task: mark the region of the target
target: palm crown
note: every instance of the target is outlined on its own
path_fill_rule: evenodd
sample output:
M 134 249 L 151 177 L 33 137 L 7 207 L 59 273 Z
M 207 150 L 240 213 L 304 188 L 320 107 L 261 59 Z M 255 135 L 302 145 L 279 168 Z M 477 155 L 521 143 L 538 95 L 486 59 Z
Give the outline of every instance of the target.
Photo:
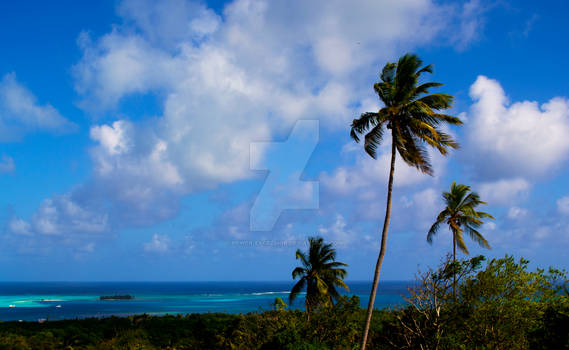
M 441 83 L 430 82 L 419 84 L 419 79 L 422 73 L 432 73 L 432 64 L 421 68 L 422 62 L 416 55 L 406 54 L 396 63 L 389 63 L 385 65 L 380 76 L 381 82 L 374 84 L 374 89 L 385 106 L 377 112 L 367 112 L 362 114 L 359 119 L 353 120 L 350 136 L 358 143 L 360 135 L 365 134 L 364 149 L 371 157 L 376 158 L 376 151 L 383 139 L 384 128 L 390 129 L 392 134 L 392 142 L 404 161 L 408 164 L 417 168 L 423 172 L 432 175 L 432 168 L 424 145 L 429 145 L 436 148 L 441 154 L 446 155 L 448 147 L 458 148 L 458 144 L 451 137 L 440 129 L 441 122 L 458 125 L 462 124 L 461 120 L 456 117 L 440 113 L 438 111 L 450 108 L 454 97 L 447 94 L 428 94 L 431 88 L 442 86 Z
M 290 304 L 294 301 L 300 292 L 306 288 L 305 308 L 309 312 L 315 307 L 319 305 L 331 305 L 333 301 L 338 299 L 340 295 L 336 287 L 341 287 L 349 291 L 349 289 L 342 279 L 347 275 L 346 269 L 342 268 L 348 265 L 335 261 L 336 255 L 336 250 L 332 248 L 332 244 L 325 244 L 322 237 L 310 237 L 309 243 L 308 255 L 299 249 L 296 252 L 296 258 L 301 261 L 303 267 L 297 267 L 293 270 L 292 275 L 293 279 L 301 278 L 293 287 L 289 296 Z
M 475 192 L 472 192 L 469 186 L 453 182 L 451 186 L 450 192 L 443 192 L 443 198 L 446 205 L 445 209 L 439 213 L 437 219 L 430 229 L 427 236 L 427 242 L 432 243 L 433 236 L 437 233 L 441 225 L 445 223 L 449 226 L 459 249 L 466 254 L 470 254 L 464 241 L 463 234 L 465 232 L 476 242 L 482 247 L 491 248 L 486 240 L 477 229 L 482 225 L 485 218 L 494 219 L 493 215 L 480 211 L 475 210 L 477 206 L 483 204 L 488 204 L 480 199 L 479 195 Z

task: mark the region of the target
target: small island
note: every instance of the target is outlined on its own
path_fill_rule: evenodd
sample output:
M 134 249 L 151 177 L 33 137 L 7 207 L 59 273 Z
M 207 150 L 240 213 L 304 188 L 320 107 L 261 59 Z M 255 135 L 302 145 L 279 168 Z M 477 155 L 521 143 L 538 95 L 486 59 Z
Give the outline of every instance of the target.
M 99 300 L 130 300 L 134 299 L 134 296 L 126 294 L 127 295 L 120 295 L 104 296 L 100 296 Z

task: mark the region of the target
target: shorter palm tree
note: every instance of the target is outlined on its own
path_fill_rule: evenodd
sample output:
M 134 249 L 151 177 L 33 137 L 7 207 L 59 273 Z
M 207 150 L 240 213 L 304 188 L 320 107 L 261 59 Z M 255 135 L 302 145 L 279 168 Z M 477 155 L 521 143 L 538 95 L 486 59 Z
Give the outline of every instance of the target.
M 470 187 L 462 184 L 457 184 L 453 181 L 450 192 L 443 192 L 443 197 L 446 207 L 439 213 L 435 222 L 430 229 L 427 235 L 427 241 L 432 244 L 433 235 L 436 235 L 442 224 L 447 224 L 453 236 L 453 262 L 456 263 L 456 246 L 465 254 L 470 254 L 464 241 L 463 234 L 465 232 L 476 242 L 481 246 L 490 249 L 490 245 L 477 229 L 484 223 L 482 219 L 495 219 L 492 215 L 480 211 L 476 211 L 476 207 L 482 204 L 486 205 L 487 203 L 480 200 L 480 196 L 476 192 L 472 192 Z M 456 276 L 455 274 L 453 286 L 453 292 L 456 297 Z
M 307 313 L 308 320 L 310 320 L 310 313 L 320 306 L 330 306 L 341 297 L 336 287 L 341 287 L 346 290 L 350 290 L 343 280 L 347 274 L 345 268 L 347 264 L 335 261 L 336 252 L 331 244 L 325 244 L 323 238 L 319 237 L 311 237 L 308 239 L 309 245 L 308 253 L 303 252 L 298 248 L 296 252 L 296 259 L 301 261 L 302 266 L 294 269 L 291 276 L 295 280 L 300 277 L 299 281 L 294 285 L 289 296 L 289 304 L 294 301 L 301 291 L 306 289 L 305 306 Z

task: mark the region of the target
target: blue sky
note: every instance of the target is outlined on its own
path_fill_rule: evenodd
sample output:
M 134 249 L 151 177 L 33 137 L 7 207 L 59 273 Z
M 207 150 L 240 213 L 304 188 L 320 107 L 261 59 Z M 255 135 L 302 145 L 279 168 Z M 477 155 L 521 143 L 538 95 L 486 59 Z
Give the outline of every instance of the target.
M 402 162 L 397 162 L 392 223 L 382 278 L 389 280 L 411 279 L 419 268 L 435 265 L 451 248 L 450 233 L 441 232 L 432 246 L 426 243 L 426 232 L 442 207 L 441 194 L 454 181 L 470 184 L 489 204 L 485 209 L 498 219 L 482 229 L 493 250 L 484 250 L 467 240 L 471 253 L 497 257 L 509 254 L 530 259 L 534 266 L 568 268 L 569 220 L 569 84 L 566 14 L 569 7 L 565 2 L 495 1 L 470 0 L 462 2 L 415 0 L 392 2 L 362 1 L 265 1 L 243 0 L 210 2 L 129 0 L 86 3 L 21 1 L 0 4 L 0 226 L 0 280 L 288 280 L 295 263 L 294 250 L 304 247 L 305 237 L 318 234 L 337 245 L 339 259 L 349 264 L 349 280 L 371 279 L 384 213 L 389 144 L 381 146 L 379 160 L 372 160 L 349 137 L 349 123 L 361 113 L 381 107 L 371 88 L 384 64 L 412 51 L 436 68 L 429 80 L 445 83 L 441 91 L 456 96 L 452 113 L 464 119 L 464 127 L 449 129 L 462 146 L 445 158 L 432 153 L 435 176 L 422 175 Z

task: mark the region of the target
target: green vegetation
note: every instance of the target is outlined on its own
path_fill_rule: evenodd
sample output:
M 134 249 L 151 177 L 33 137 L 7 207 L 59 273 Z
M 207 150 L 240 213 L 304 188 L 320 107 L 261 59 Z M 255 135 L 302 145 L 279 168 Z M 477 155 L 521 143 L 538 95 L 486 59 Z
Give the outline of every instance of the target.
M 517 262 L 510 256 L 489 261 L 484 270 L 480 268 L 484 257 L 480 256 L 471 259 L 455 262 L 448 256 L 439 269 L 431 270 L 420 276 L 418 283 L 407 299 L 410 305 L 394 313 L 398 322 L 391 325 L 391 343 L 402 349 L 569 349 L 569 297 L 563 292 L 567 285 L 567 273 L 553 269 L 528 272 L 528 261 L 523 259 Z M 459 281 L 456 299 L 451 292 L 452 286 L 451 277 L 456 275 Z
M 478 230 L 482 226 L 484 218 L 495 219 L 492 215 L 476 210 L 476 207 L 482 204 L 488 204 L 480 199 L 479 195 L 475 192 L 472 192 L 469 186 L 454 183 L 453 181 L 450 192 L 443 192 L 443 197 L 446 207 L 439 213 L 435 222 L 431 227 L 427 235 L 427 241 L 432 244 L 432 238 L 438 231 L 441 225 L 446 223 L 453 235 L 453 260 L 456 261 L 456 246 L 465 254 L 470 254 L 463 239 L 463 232 L 465 232 L 476 242 L 481 246 L 489 249 L 490 245 Z
M 528 261 L 522 259 L 517 262 L 510 256 L 489 261 L 483 269 L 484 257 L 455 261 L 449 256 L 437 270 L 430 270 L 419 276 L 416 284 L 407 298 L 408 304 L 400 308 L 389 310 L 375 310 L 369 333 L 368 347 L 374 349 L 569 349 L 569 296 L 564 292 L 568 286 L 566 273 L 555 269 L 528 271 Z M 297 310 L 274 310 L 243 315 L 216 314 L 201 314 L 155 317 L 146 315 L 118 318 L 74 320 L 37 323 L 0 322 L 0 349 L 251 349 L 357 349 L 366 314 L 357 297 L 340 297 L 333 306 L 320 308 L 314 311 L 309 323 L 304 312 Z M 453 277 L 457 275 L 457 298 L 452 295 Z
M 438 112 L 452 107 L 453 96 L 446 94 L 428 94 L 431 88 L 442 86 L 441 83 L 429 82 L 420 84 L 419 80 L 422 73 L 432 73 L 432 66 L 428 65 L 420 69 L 422 62 L 416 55 L 406 54 L 396 63 L 387 63 L 384 67 L 380 76 L 381 82 L 374 84 L 374 89 L 384 106 L 377 112 L 370 112 L 364 113 L 352 122 L 350 135 L 356 142 L 360 142 L 360 136 L 365 134 L 364 149 L 371 157 L 376 158 L 377 147 L 383 142 L 384 128 L 391 130 L 391 162 L 388 185 L 386 212 L 382 231 L 380 251 L 376 264 L 373 283 L 363 335 L 361 348 L 365 349 L 381 268 L 386 248 L 386 243 L 390 217 L 395 160 L 398 153 L 408 165 L 415 167 L 422 172 L 432 176 L 433 172 L 425 145 L 436 148 L 443 156 L 447 154 L 449 148 L 458 148 L 458 144 L 451 137 L 440 129 L 440 123 L 456 125 L 461 125 L 462 121 L 458 118 Z
M 294 285 L 289 296 L 289 300 L 291 304 L 302 290 L 306 289 L 305 305 L 308 321 L 310 317 L 312 311 L 320 307 L 327 307 L 332 306 L 334 301 L 339 300 L 340 294 L 335 287 L 341 287 L 349 291 L 349 289 L 342 279 L 346 277 L 347 273 L 343 267 L 348 265 L 336 261 L 336 250 L 332 248 L 332 244 L 325 244 L 322 237 L 310 237 L 308 240 L 309 244 L 308 255 L 299 249 L 296 252 L 296 259 L 301 261 L 303 267 L 296 267 L 291 274 L 293 279 L 300 277 L 299 281 Z

